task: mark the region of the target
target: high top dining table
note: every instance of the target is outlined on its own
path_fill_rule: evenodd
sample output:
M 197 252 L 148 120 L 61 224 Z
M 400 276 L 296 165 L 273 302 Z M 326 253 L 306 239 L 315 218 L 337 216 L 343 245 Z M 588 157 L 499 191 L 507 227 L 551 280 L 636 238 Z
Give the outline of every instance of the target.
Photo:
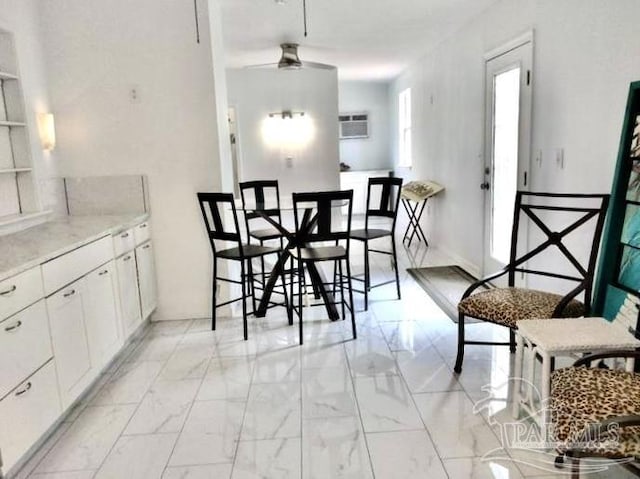
M 317 213 L 311 204 L 305 208 L 298 231 L 288 229 L 264 212 L 272 208 L 267 206 L 267 202 L 263 203 L 247 204 L 243 206 L 241 201 L 236 201 L 236 209 L 246 212 L 255 212 L 281 234 L 287 242 L 283 249 L 278 256 L 278 260 L 273 267 L 263 288 L 263 293 L 254 316 L 265 317 L 272 293 L 277 281 L 285 271 L 285 266 L 291 255 L 290 251 L 295 248 L 306 246 L 305 240 L 309 233 L 312 232 L 318 221 Z M 327 289 L 324 274 L 312 263 L 308 263 L 307 268 L 314 292 L 320 296 L 325 306 L 330 320 L 335 321 L 339 319 L 339 315 L 332 292 Z M 281 202 L 280 211 L 294 211 L 292 201 L 289 199 Z M 344 202 L 335 202 L 331 206 L 337 209 L 344 206 Z

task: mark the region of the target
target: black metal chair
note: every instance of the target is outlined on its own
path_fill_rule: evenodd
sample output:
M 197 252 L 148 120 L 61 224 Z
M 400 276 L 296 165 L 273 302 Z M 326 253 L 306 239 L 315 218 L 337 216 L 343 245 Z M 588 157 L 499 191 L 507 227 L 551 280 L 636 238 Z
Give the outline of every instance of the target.
M 590 367 L 592 363 L 598 364 L 603 360 L 613 358 L 628 358 L 640 359 L 640 351 L 628 350 L 602 352 L 583 357 L 574 363 L 572 367 L 560 369 L 553 372 L 551 378 L 551 392 L 549 408 L 551 413 L 553 440 L 560 455 L 556 460 L 557 466 L 562 465 L 566 456 L 571 462 L 571 477 L 578 479 L 584 471 L 587 478 L 596 465 L 608 465 L 601 459 L 608 459 L 620 465 L 635 475 L 640 477 L 640 374 L 614 368 Z
M 345 306 L 349 309 L 351 316 L 353 339 L 357 337 L 350 266 L 349 261 L 353 190 L 303 193 L 292 193 L 296 232 L 299 236 L 296 247 L 291 253 L 297 262 L 299 279 L 298 283 L 298 308 L 295 304 L 292 280 L 291 306 L 298 315 L 299 321 L 299 341 L 303 344 L 303 304 L 302 299 L 306 289 L 304 269 L 307 265 L 314 290 L 331 286 L 334 294 L 339 288 L 343 321 L 346 316 Z M 326 282 L 315 265 L 324 262 L 331 262 L 338 266 L 332 282 Z M 348 212 L 346 220 L 346 224 L 341 214 L 334 214 L 340 211 L 339 207 L 346 207 Z M 326 293 L 322 295 L 325 301 L 335 301 L 333 294 Z M 345 298 L 345 283 L 348 290 L 348 303 Z M 343 261 L 346 268 L 346 275 L 343 274 Z
M 274 219 L 280 224 L 282 223 L 280 204 L 279 186 L 277 180 L 256 180 L 254 181 L 239 182 L 239 187 L 244 214 L 244 218 L 247 235 L 247 243 L 250 244 L 252 238 L 258 241 L 261 246 L 264 246 L 265 241 L 276 240 L 280 240 L 280 249 L 283 249 L 283 238 L 282 233 L 266 222 L 264 215 Z M 260 257 L 261 275 L 261 281 L 264 286 L 265 278 L 265 268 L 264 257 Z M 255 207 L 255 211 L 250 209 Z
M 279 253 L 281 249 L 249 244 L 243 244 L 241 237 L 234 200 L 233 193 L 198 193 L 197 195 L 213 254 L 212 316 L 212 330 L 216 330 L 216 312 L 217 308 L 242 300 L 242 309 L 244 333 L 244 339 L 248 340 L 248 332 L 246 299 L 251 296 L 254 310 L 256 304 L 253 271 L 251 260 L 255 258 L 261 258 L 266 255 Z M 217 304 L 217 294 L 218 280 L 241 285 L 242 297 Z M 218 276 L 217 265 L 218 259 L 236 261 L 240 263 L 241 273 L 241 280 L 236 280 Z M 233 227 L 225 228 L 224 222 L 225 212 L 233 213 Z M 222 249 L 217 248 L 216 241 L 231 243 L 235 246 Z M 285 291 L 285 302 L 287 301 Z
M 589 314 L 596 260 L 609 198 L 607 194 L 572 194 L 538 193 L 518 191 L 516 195 L 509 262 L 505 268 L 474 283 L 465 291 L 458 305 L 459 318 L 458 325 L 458 351 L 454 369 L 456 373 L 461 373 L 465 345 L 509 345 L 512 354 L 515 350 L 515 336 L 516 322 L 520 320 L 571 317 L 578 317 Z M 465 317 L 470 317 L 507 327 L 510 333 L 509 342 L 465 341 Z M 566 295 L 515 287 L 516 274 L 529 274 L 577 283 Z M 553 245 L 576 271 L 572 274 L 559 273 L 558 261 L 547 261 L 557 267 L 554 271 L 530 268 L 533 259 L 552 246 Z M 547 238 L 534 248 L 525 253 L 518 253 L 518 243 L 522 214 Z M 563 242 L 566 237 L 580 228 L 584 236 L 583 244 L 591 244 L 585 267 Z M 476 289 L 495 280 L 507 274 L 508 288 L 492 288 L 473 294 Z M 551 222 L 564 219 L 564 228 L 554 232 Z M 585 225 L 595 221 L 595 226 L 589 233 Z M 575 298 L 582 293 L 584 297 L 583 303 Z M 572 219 L 567 226 L 568 218 Z
M 262 246 L 264 241 L 278 239 L 282 239 L 282 234 L 270 225 L 264 225 L 264 221 L 263 217 L 254 211 L 247 210 L 247 206 L 251 206 L 272 218 L 277 218 L 278 223 L 281 223 L 281 218 L 279 188 L 277 180 L 261 180 L 255 181 L 240 182 L 239 186 L 243 208 L 246 211 L 244 216 L 246 229 L 248 236 L 248 243 L 250 243 L 252 238 L 258 240 Z M 263 223 L 262 228 L 251 228 L 250 226 L 260 221 Z
M 373 288 L 393 283 L 394 280 L 387 281 L 371 286 L 370 273 L 369 251 L 392 256 L 398 300 L 401 296 L 397 259 L 395 235 L 395 228 L 403 179 L 395 177 L 375 177 L 368 180 L 367 200 L 366 205 L 365 228 L 351 231 L 351 239 L 362 241 L 364 245 L 364 279 L 356 277 L 352 279 L 365 283 L 362 291 L 355 289 L 355 291 L 364 294 L 365 310 L 368 310 L 368 293 Z M 387 237 L 391 239 L 391 251 L 369 248 L 369 241 Z M 389 228 L 370 228 L 370 218 L 387 218 L 390 222 Z

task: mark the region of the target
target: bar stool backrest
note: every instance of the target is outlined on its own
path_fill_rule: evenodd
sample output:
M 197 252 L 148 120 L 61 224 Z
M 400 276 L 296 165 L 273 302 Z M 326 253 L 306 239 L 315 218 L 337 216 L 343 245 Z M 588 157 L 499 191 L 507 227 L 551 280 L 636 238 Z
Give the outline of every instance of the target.
M 392 222 L 391 231 L 394 231 L 398 210 L 403 179 L 398 177 L 390 177 L 373 177 L 368 179 L 367 200 L 366 205 L 367 205 L 365 221 L 365 229 L 369 229 L 369 219 L 372 217 L 379 217 L 390 218 Z
M 281 217 L 279 187 L 277 180 L 257 180 L 255 181 L 240 182 L 239 186 L 243 208 L 246 211 L 244 215 L 247 232 L 253 231 L 249 229 L 249 224 L 251 220 L 258 219 L 263 222 L 267 223 L 259 214 L 251 210 L 252 207 L 271 217 L 276 217 L 281 224 Z
M 296 232 L 308 226 L 310 221 L 314 222 L 305 236 L 305 242 L 333 241 L 346 240 L 348 245 L 351 229 L 353 190 L 335 191 L 300 193 L 292 193 Z M 346 206 L 347 212 L 346 222 L 341 213 Z
M 214 253 L 216 252 L 215 240 L 218 240 L 236 243 L 242 255 L 242 243 L 233 194 L 229 193 L 202 193 L 197 193 L 197 195 L 209 239 Z M 233 224 L 226 228 L 224 219 L 225 212 L 232 211 L 233 220 Z

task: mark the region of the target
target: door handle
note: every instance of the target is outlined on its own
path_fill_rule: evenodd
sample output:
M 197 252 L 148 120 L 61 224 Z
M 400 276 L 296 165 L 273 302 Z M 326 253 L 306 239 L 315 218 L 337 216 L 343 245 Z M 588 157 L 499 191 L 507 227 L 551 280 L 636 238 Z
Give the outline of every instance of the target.
M 490 188 L 490 183 L 486 181 L 480 184 L 480 189 L 483 190 L 489 190 Z

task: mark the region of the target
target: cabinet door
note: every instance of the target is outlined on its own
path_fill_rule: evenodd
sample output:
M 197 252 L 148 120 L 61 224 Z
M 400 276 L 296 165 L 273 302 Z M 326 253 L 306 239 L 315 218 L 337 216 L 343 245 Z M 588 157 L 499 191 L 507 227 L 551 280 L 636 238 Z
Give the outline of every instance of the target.
M 84 277 L 46 299 L 49 318 L 53 349 L 58 377 L 59 388 L 64 409 L 73 402 L 91 381 L 91 364 L 85 324 L 82 298 L 84 287 Z
M 157 303 L 157 293 L 154 261 L 153 254 L 153 249 L 150 241 L 136 248 L 136 259 L 138 271 L 138 277 L 142 318 L 146 319 L 156 307 Z
M 86 287 L 83 298 L 83 303 L 91 362 L 94 369 L 99 372 L 117 351 L 122 344 L 119 326 L 115 287 L 115 263 L 112 261 L 90 273 L 86 277 Z
M 117 273 L 119 286 L 122 322 L 123 326 L 124 338 L 126 338 L 137 329 L 142 319 L 140 310 L 139 293 L 135 260 L 133 251 L 124 255 L 116 260 Z

